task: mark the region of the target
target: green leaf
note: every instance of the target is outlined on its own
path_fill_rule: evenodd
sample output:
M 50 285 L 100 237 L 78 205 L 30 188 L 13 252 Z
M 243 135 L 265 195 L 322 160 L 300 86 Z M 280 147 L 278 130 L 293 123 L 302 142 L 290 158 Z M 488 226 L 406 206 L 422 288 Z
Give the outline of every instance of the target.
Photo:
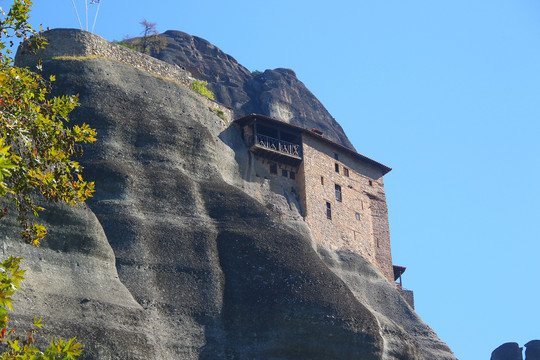
M 42 328 L 42 321 L 41 317 L 39 318 L 38 319 L 36 315 L 34 318 L 34 326 L 39 327 L 37 328 Z

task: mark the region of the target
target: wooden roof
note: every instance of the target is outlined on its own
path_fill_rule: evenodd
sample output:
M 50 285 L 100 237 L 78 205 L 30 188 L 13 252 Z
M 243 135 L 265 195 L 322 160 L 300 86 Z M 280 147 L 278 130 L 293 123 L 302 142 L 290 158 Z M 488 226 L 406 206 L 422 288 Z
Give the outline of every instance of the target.
M 393 265 L 394 278 L 394 282 L 396 280 L 405 272 L 406 268 L 406 267 L 401 266 Z
M 347 153 L 354 158 L 381 170 L 384 175 L 391 171 L 392 169 L 378 162 L 360 154 L 355 151 L 322 136 L 313 131 L 294 125 L 272 118 L 258 114 L 250 114 L 234 120 L 233 122 L 242 126 L 244 126 L 252 123 L 256 120 L 259 120 L 265 123 L 283 127 L 296 132 L 301 133 L 326 143 L 337 149 Z

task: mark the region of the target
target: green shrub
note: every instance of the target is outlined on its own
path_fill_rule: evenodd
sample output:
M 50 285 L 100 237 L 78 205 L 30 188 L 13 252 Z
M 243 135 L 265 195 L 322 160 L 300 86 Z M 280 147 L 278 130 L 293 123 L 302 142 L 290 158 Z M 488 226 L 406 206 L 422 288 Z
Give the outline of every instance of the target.
M 226 122 L 227 122 L 227 119 L 225 114 L 221 109 L 215 108 L 214 107 L 213 111 L 216 115 Z
M 205 81 L 194 80 L 192 83 L 192 89 L 198 93 L 212 100 L 215 100 L 214 93 L 208 89 L 207 88 L 208 83 Z
M 131 45 L 127 43 L 123 40 L 122 41 L 118 41 L 114 40 L 113 43 L 121 46 L 126 47 L 132 50 L 137 50 L 135 45 Z

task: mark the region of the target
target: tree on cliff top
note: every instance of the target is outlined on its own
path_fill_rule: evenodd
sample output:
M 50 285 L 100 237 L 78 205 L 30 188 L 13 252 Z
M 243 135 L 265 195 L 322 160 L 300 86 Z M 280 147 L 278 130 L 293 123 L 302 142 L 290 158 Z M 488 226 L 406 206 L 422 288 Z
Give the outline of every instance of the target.
M 150 54 L 155 53 L 159 54 L 160 50 L 161 50 L 167 46 L 167 40 L 164 38 L 159 36 L 159 32 L 157 30 L 157 24 L 150 22 L 144 19 L 139 22 L 143 27 L 143 31 L 141 32 L 142 38 L 135 44 L 138 50 L 146 54 Z

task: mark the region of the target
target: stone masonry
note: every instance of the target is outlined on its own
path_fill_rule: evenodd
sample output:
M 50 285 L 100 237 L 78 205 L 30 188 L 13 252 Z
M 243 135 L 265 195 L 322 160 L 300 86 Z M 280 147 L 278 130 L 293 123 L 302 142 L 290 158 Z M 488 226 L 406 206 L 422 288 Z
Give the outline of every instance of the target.
M 346 250 L 363 256 L 376 266 L 390 283 L 394 283 L 394 278 L 389 231 L 388 213 L 384 189 L 383 176 L 391 169 L 323 137 L 315 132 L 260 115 L 252 114 L 234 121 L 243 128 L 244 140 L 250 145 L 257 162 L 267 169 L 269 176 L 283 188 L 288 189 L 297 197 L 301 215 L 310 228 L 315 240 L 331 250 Z M 266 128 L 281 129 L 281 133 L 296 134 L 301 145 L 301 157 L 291 160 L 279 154 L 276 144 L 282 140 L 275 139 L 270 150 L 260 152 L 265 145 L 251 143 L 258 133 L 257 126 Z
M 383 180 L 383 171 L 360 161 L 337 147 L 329 145 L 328 142 L 318 140 L 316 136 L 303 134 L 302 138 L 303 146 L 303 163 L 299 166 L 303 185 L 301 185 L 301 196 L 303 200 L 304 216 L 316 240 L 322 244 L 334 250 L 346 249 L 362 255 L 378 267 L 388 280 L 394 283 L 387 208 Z
M 38 63 L 40 58 L 44 61 L 62 58 L 66 61 L 70 58 L 101 58 L 121 63 L 153 74 L 182 85 L 191 89 L 191 83 L 195 80 L 188 71 L 179 66 L 170 64 L 150 56 L 110 42 L 99 36 L 90 32 L 76 29 L 52 29 L 43 34 L 50 44 L 35 54 L 30 54 L 25 46 L 20 46 L 17 52 L 16 65 L 23 67 L 31 67 Z M 232 109 L 199 94 L 200 99 L 211 109 L 220 109 L 229 123 L 232 119 Z

